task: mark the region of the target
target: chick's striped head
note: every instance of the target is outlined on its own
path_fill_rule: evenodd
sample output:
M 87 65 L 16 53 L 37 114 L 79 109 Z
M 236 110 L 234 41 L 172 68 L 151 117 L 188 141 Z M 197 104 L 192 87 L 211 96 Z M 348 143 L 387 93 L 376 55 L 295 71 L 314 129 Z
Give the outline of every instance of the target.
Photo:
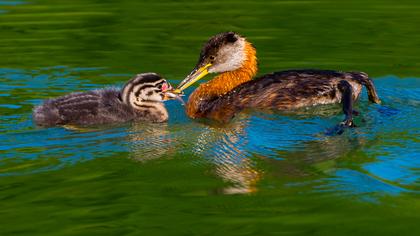
M 143 74 L 138 74 L 135 78 L 131 79 L 124 87 L 121 95 L 123 102 L 133 105 L 137 105 L 146 102 L 161 102 L 165 100 L 165 92 L 172 89 L 171 85 L 162 77 L 155 73 L 141 73 Z

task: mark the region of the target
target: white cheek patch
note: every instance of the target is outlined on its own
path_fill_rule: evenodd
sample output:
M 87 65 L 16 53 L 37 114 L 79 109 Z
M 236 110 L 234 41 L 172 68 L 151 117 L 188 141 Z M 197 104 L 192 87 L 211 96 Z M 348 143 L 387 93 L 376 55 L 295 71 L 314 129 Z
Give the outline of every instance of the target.
M 246 58 L 244 49 L 245 47 L 245 43 L 244 39 L 239 39 L 233 44 L 229 44 L 222 47 L 219 51 L 217 56 L 218 60 L 219 61 L 216 61 L 215 65 L 211 66 L 208 71 L 211 73 L 219 73 L 229 71 L 233 71 L 241 67 Z
M 148 97 L 148 100 L 153 101 L 162 101 L 162 96 L 161 98 L 160 94 L 156 93 L 155 92 L 152 96 Z
M 135 95 L 134 92 L 130 92 L 129 97 L 129 102 L 132 103 L 135 101 L 138 101 L 138 99 Z
M 159 92 L 156 91 L 157 88 L 148 88 L 141 91 L 141 92 L 139 96 L 143 101 L 162 101 L 162 97 Z

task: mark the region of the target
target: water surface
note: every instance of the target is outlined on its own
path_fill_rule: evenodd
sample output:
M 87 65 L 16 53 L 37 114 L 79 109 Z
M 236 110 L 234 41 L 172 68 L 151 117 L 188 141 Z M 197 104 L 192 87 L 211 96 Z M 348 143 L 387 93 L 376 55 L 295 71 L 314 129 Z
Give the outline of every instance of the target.
M 415 1 L 263 1 L 158 1 L 48 1 L 0 1 L 0 155 L 0 235 L 7 235 L 141 235 L 276 235 L 280 234 L 321 235 L 419 235 L 420 150 L 419 142 L 420 84 L 419 4 Z M 358 127 L 338 136 L 329 136 L 324 133 L 343 119 L 339 106 L 328 106 L 305 109 L 296 113 L 266 113 L 250 112 L 242 114 L 225 126 L 187 119 L 181 105 L 175 101 L 167 102 L 171 120 L 164 124 L 125 124 L 85 129 L 39 128 L 32 123 L 31 110 L 43 100 L 75 91 L 82 91 L 109 86 L 120 86 L 138 72 L 156 71 L 176 85 L 193 67 L 202 43 L 211 35 L 226 30 L 234 30 L 247 36 L 257 47 L 261 74 L 276 70 L 295 68 L 319 68 L 366 71 L 374 79 L 382 104 L 369 104 L 365 91 L 356 107 L 362 114 L 355 119 Z

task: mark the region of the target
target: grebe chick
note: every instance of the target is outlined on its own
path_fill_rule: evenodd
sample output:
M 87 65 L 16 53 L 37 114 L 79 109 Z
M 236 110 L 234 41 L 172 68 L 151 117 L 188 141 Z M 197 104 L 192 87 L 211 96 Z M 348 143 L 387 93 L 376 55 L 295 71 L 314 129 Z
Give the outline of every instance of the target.
M 119 123 L 131 121 L 140 121 L 163 122 L 168 121 L 168 113 L 162 101 L 169 99 L 166 92 L 172 89 L 169 83 L 159 75 L 155 73 L 143 73 L 128 81 L 121 90 L 115 88 L 105 89 L 101 89 L 85 92 L 79 92 L 73 93 L 57 98 L 47 100 L 41 105 L 34 108 L 33 117 L 36 124 L 40 126 L 75 125 L 95 125 L 102 124 Z
M 258 71 L 256 51 L 252 44 L 238 34 L 230 31 L 213 36 L 203 46 L 197 63 L 192 72 L 182 81 L 174 92 L 179 93 L 209 73 L 220 73 L 210 81 L 200 85 L 190 96 L 186 106 L 187 115 L 192 118 L 209 118 L 224 122 L 228 121 L 237 113 L 244 109 L 264 109 L 287 110 L 322 104 L 342 103 L 346 119 L 342 122 L 346 126 L 353 126 L 352 114 L 356 113 L 352 107 L 354 102 L 360 95 L 362 86 L 366 86 L 370 101 L 376 103 L 380 102 L 372 82 L 364 72 L 343 72 L 327 70 L 291 70 L 271 73 L 252 80 Z

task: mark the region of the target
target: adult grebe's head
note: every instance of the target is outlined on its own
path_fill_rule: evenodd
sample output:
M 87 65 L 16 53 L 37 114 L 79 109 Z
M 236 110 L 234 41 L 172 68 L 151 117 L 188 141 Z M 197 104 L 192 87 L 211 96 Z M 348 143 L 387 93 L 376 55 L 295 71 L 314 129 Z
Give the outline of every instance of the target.
M 172 89 L 171 85 L 162 77 L 155 73 L 143 73 L 138 75 L 126 83 L 122 90 L 121 95 L 122 101 L 134 107 L 136 107 L 143 103 L 148 102 L 161 102 L 168 99 L 166 93 Z
M 226 32 L 215 35 L 206 42 L 202 48 L 199 59 L 195 67 L 189 75 L 180 83 L 175 91 L 180 92 L 188 87 L 209 73 L 220 73 L 234 71 L 242 67 L 248 56 L 247 52 L 249 47 L 253 46 L 245 40 L 247 39 L 234 32 Z

